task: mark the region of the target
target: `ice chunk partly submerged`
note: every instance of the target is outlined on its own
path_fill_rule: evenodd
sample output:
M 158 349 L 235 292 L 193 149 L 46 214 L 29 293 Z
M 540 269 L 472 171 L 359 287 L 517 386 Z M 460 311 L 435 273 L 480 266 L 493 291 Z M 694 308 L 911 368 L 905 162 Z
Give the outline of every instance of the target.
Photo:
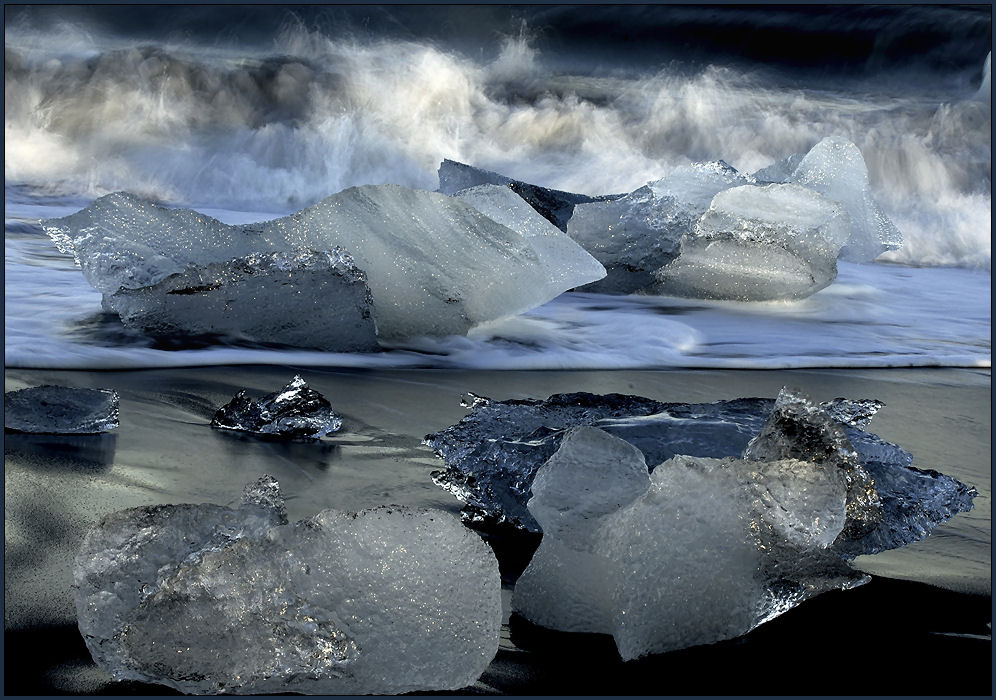
M 568 429 L 556 453 L 540 468 L 528 507 L 544 530 L 542 543 L 514 589 L 512 608 L 531 621 L 557 630 L 611 633 L 624 660 L 739 636 L 822 591 L 856 586 L 868 579 L 827 550 L 845 524 L 845 486 L 832 466 L 790 459 L 767 462 L 677 456 L 659 465 L 649 474 L 643 455 L 630 444 L 592 426 Z
M 748 398 L 705 404 L 665 403 L 638 396 L 578 393 L 553 395 L 547 400 L 494 401 L 475 396 L 472 412 L 455 425 L 424 439 L 446 463 L 446 468 L 432 473 L 433 480 L 465 502 L 464 517 L 469 524 L 485 530 L 507 527 L 536 533 L 542 529 L 526 507 L 538 468 L 555 453 L 569 428 L 592 425 L 639 448 L 650 468 L 679 455 L 711 458 L 742 457 L 753 439 L 760 439 L 745 455 L 830 462 L 843 474 L 849 514 L 843 536 L 832 547 L 842 557 L 870 554 L 922 539 L 938 524 L 973 507 L 974 489 L 948 476 L 913 467 L 910 453 L 863 429 L 880 405 L 879 401 L 838 399 L 817 406 L 797 392 L 785 390 L 778 399 Z M 869 491 L 869 478 L 874 484 L 874 494 Z M 881 520 L 874 496 L 880 501 Z
M 7 392 L 4 396 L 4 414 L 5 430 L 27 433 L 58 434 L 95 434 L 107 432 L 119 426 L 119 396 L 116 391 L 105 389 L 88 389 L 46 385 Z
M 447 513 L 384 507 L 353 513 L 325 510 L 309 520 L 287 525 L 276 483 L 268 476 L 248 488 L 244 504 L 234 508 L 212 505 L 171 505 L 134 508 L 109 515 L 87 533 L 75 562 L 75 594 L 81 632 L 96 662 L 116 679 L 160 683 L 190 694 L 306 693 L 311 694 L 385 694 L 424 690 L 452 690 L 470 685 L 481 675 L 497 651 L 501 617 L 499 576 L 494 556 L 481 540 Z
M 342 425 L 342 417 L 334 411 L 330 402 L 318 392 L 310 388 L 301 376 L 297 375 L 282 389 L 256 400 L 248 397 L 245 390 L 240 391 L 229 403 L 219 409 L 212 421 L 212 427 L 292 438 L 319 438 L 339 430 Z
M 393 185 L 349 188 L 291 216 L 251 225 L 229 226 L 191 210 L 170 210 L 126 193 L 106 195 L 75 215 L 43 222 L 44 229 L 65 252 L 73 252 L 89 282 L 104 294 L 105 303 L 115 309 L 114 295 L 136 296 L 132 290 L 149 291 L 134 304 L 166 304 L 167 310 L 147 309 L 147 315 L 168 317 L 174 308 L 178 319 L 197 324 L 175 300 L 166 301 L 169 292 L 210 294 L 212 286 L 223 284 L 231 294 L 244 290 L 251 293 L 265 285 L 273 267 L 267 259 L 251 280 L 240 273 L 246 257 L 288 254 L 302 264 L 291 266 L 281 284 L 298 285 L 302 294 L 329 293 L 346 281 L 368 285 L 374 306 L 353 309 L 360 290 L 319 298 L 318 304 L 339 309 L 309 321 L 309 326 L 338 329 L 343 337 L 339 344 L 325 349 L 353 349 L 369 340 L 374 317 L 379 338 L 395 340 L 416 336 L 462 334 L 477 324 L 520 313 L 552 299 L 566 289 L 597 279 L 598 274 L 572 274 L 571 267 L 577 260 L 558 260 L 560 267 L 548 268 L 526 237 L 498 223 L 455 197 Z M 289 309 L 270 303 L 256 306 L 248 319 L 231 315 L 236 325 L 248 322 L 265 307 L 270 307 L 266 341 L 279 342 Z M 335 260 L 319 287 L 314 256 L 324 252 Z M 362 338 L 350 337 L 340 315 L 351 311 Z M 155 287 L 175 275 L 186 276 L 164 287 Z M 326 331 L 324 338 L 335 345 L 335 333 Z M 273 261 L 278 268 L 287 260 Z

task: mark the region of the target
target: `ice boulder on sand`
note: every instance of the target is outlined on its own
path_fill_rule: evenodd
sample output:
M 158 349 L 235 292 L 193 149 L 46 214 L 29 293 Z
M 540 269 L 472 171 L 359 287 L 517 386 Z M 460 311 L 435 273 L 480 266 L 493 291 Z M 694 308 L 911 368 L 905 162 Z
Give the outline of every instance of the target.
M 840 204 L 848 216 L 850 229 L 848 237 L 839 254 L 839 259 L 855 262 L 869 262 L 885 251 L 897 249 L 902 245 L 902 234 L 888 217 L 872 195 L 867 167 L 860 151 L 855 144 L 841 137 L 831 136 L 823 139 L 804 155 L 796 154 L 755 173 L 757 181 L 790 182 L 809 188 Z
M 285 261 L 263 261 L 258 282 L 238 273 L 246 257 L 292 253 L 304 266 L 292 266 L 278 283 L 294 287 L 302 276 L 301 286 L 286 295 L 322 293 L 308 326 L 341 329 L 342 339 L 327 331 L 323 337 L 337 349 L 355 350 L 370 339 L 374 317 L 379 338 L 393 340 L 423 335 L 463 334 L 476 324 L 519 313 L 546 302 L 567 289 L 597 279 L 597 275 L 571 273 L 577 258 L 542 261 L 528 238 L 496 222 L 460 200 L 437 193 L 391 185 L 351 187 L 291 216 L 256 224 L 229 226 L 194 211 L 168 209 L 125 193 L 108 194 L 77 214 L 44 222 L 43 227 L 63 251 L 73 253 L 90 283 L 104 294 L 105 304 L 115 309 L 115 295 L 134 297 L 136 289 L 150 291 L 140 302 L 178 312 L 172 321 L 184 321 L 187 308 L 167 299 L 168 294 L 210 294 L 217 283 L 233 294 L 242 291 L 280 296 L 267 281 Z M 265 314 L 266 341 L 281 342 L 281 330 L 293 308 L 270 303 L 253 305 L 253 317 Z M 338 294 L 334 288 L 359 283 L 361 270 L 372 296 L 373 308 L 357 304 L 358 289 Z M 327 252 L 333 261 L 322 286 L 315 281 L 321 272 L 312 256 Z M 231 324 L 260 324 L 258 320 L 232 315 Z M 175 275 L 186 276 L 174 283 L 151 289 Z M 146 317 L 160 313 L 157 308 L 146 312 L 145 327 L 156 327 Z M 342 305 L 355 322 L 343 324 Z M 359 338 L 349 335 L 353 327 L 360 329 Z M 336 309 L 323 316 L 322 306 Z M 200 322 L 189 318 L 192 329 Z M 223 268 L 201 270 L 213 264 Z
M 501 616 L 500 587 L 496 559 L 484 543 L 447 513 L 384 507 L 353 513 L 326 510 L 308 520 L 287 525 L 277 484 L 267 477 L 248 487 L 243 504 L 235 508 L 212 505 L 171 505 L 134 508 L 109 515 L 87 533 L 74 563 L 75 593 L 80 629 L 96 662 L 116 679 L 159 683 L 190 694 L 388 694 L 422 690 L 453 690 L 473 684 L 497 653 Z
M 4 396 L 4 414 L 5 430 L 27 433 L 60 434 L 95 434 L 107 432 L 119 426 L 119 396 L 114 390 L 75 388 L 47 385 L 6 392 Z
M 557 452 L 538 470 L 528 508 L 544 529 L 543 541 L 516 586 L 512 601 L 513 609 L 533 622 L 553 629 L 612 634 L 623 660 L 737 637 L 822 591 L 852 587 L 869 580 L 827 550 L 845 524 L 845 486 L 831 467 L 792 459 L 767 462 L 677 456 L 656 467 L 650 475 L 640 450 L 596 428 L 581 427 L 568 430 Z
M 230 402 L 218 410 L 211 423 L 212 427 L 286 437 L 320 438 L 341 428 L 343 420 L 333 409 L 329 401 L 318 392 L 310 388 L 302 377 L 298 375 L 279 391 L 269 394 L 258 400 L 250 399 L 242 389 Z
M 837 275 L 836 259 L 849 234 L 848 220 L 840 205 L 810 190 L 794 184 L 773 184 L 765 186 L 746 185 L 725 190 L 715 195 L 708 209 L 682 238 L 679 256 L 657 272 L 657 291 L 680 296 L 751 301 L 804 298 L 829 285 Z

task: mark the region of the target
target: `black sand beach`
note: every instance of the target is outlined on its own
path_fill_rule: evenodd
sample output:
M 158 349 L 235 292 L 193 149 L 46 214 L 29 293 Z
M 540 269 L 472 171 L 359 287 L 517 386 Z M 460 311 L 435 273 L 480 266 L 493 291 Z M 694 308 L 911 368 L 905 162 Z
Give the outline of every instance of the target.
M 420 441 L 424 435 L 456 422 L 467 412 L 458 401 L 468 391 L 498 399 L 540 397 L 567 391 L 637 394 L 665 401 L 709 401 L 749 396 L 775 396 L 783 385 L 796 386 L 821 401 L 838 396 L 882 399 L 886 404 L 870 425 L 872 431 L 914 453 L 916 466 L 937 469 L 979 489 L 974 509 L 939 527 L 927 540 L 902 549 L 856 560 L 855 566 L 873 575 L 872 582 L 855 590 L 822 595 L 740 639 L 622 664 L 609 637 L 552 633 L 513 616 L 504 629 L 499 653 L 484 676 L 466 693 L 563 694 L 991 694 L 991 592 L 991 374 L 989 370 L 638 371 L 535 372 L 322 370 L 287 367 L 217 367 L 194 369 L 94 372 L 6 370 L 5 391 L 43 384 L 115 389 L 121 396 L 121 427 L 105 436 L 64 437 L 5 434 L 5 694 L 164 694 L 160 686 L 115 683 L 93 664 L 77 630 L 71 592 L 71 560 L 86 528 L 109 512 L 136 505 L 187 502 L 229 503 L 237 499 L 243 484 L 267 472 L 280 480 L 292 521 L 328 507 L 351 510 L 392 503 L 459 512 L 460 504 L 428 478 L 442 463 Z M 329 399 L 346 420 L 341 432 L 319 442 L 278 442 L 210 429 L 212 413 L 243 387 L 259 396 L 279 388 L 297 372 Z

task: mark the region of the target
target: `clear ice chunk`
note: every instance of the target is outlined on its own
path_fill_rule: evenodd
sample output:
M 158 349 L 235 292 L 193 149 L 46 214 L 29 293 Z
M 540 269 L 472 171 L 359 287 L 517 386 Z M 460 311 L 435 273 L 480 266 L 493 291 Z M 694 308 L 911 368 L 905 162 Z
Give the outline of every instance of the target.
M 827 550 L 845 523 L 845 490 L 831 468 L 797 460 L 762 462 L 677 456 L 656 467 L 649 476 L 644 456 L 630 444 L 594 427 L 568 429 L 557 451 L 537 472 L 529 508 L 544 530 L 543 540 L 515 588 L 512 608 L 532 622 L 559 630 L 611 633 L 624 660 L 739 636 L 826 589 L 853 587 L 868 580 Z
M 885 251 L 897 249 L 902 246 L 902 235 L 874 198 L 871 191 L 867 167 L 860 151 L 855 144 L 843 138 L 831 136 L 820 141 L 803 157 L 791 176 L 791 182 L 807 187 L 843 205 L 850 220 L 850 234 L 839 255 L 840 259 L 855 262 L 871 261 Z
M 438 170 L 439 184 L 439 192 L 450 195 L 462 190 L 481 185 L 498 185 L 507 187 L 517 194 L 542 216 L 562 231 L 566 231 L 568 222 L 577 204 L 598 201 L 607 201 L 623 195 L 588 196 L 546 188 L 515 180 L 504 175 L 444 158 Z
M 103 306 L 118 313 L 124 325 L 154 336 L 174 337 L 178 335 L 225 336 L 244 341 L 273 343 L 338 352 L 368 352 L 379 350 L 372 298 L 365 275 L 339 247 L 325 252 L 303 250 L 294 252 L 255 253 L 229 261 L 198 266 L 193 265 L 150 286 L 134 289 L 123 288 L 104 296 Z
M 495 401 L 474 395 L 470 413 L 455 425 L 427 436 L 424 441 L 444 460 L 447 468 L 432 472 L 433 481 L 465 502 L 464 521 L 487 532 L 507 528 L 536 533 L 542 530 L 527 508 L 536 471 L 557 451 L 567 429 L 593 425 L 636 446 L 651 467 L 679 455 L 710 458 L 741 457 L 752 440 L 760 434 L 774 412 L 776 400 L 763 398 L 744 398 L 705 404 L 665 403 L 638 396 L 576 393 L 554 395 L 545 400 Z M 817 406 L 805 404 L 800 396 L 799 411 L 782 411 L 767 434 L 776 438 L 776 428 L 791 437 L 794 431 L 805 438 L 790 448 L 795 458 L 815 459 L 851 445 L 857 454 L 857 467 L 850 458 L 837 460 L 850 482 L 851 519 L 844 536 L 833 545 L 833 552 L 845 558 L 898 547 L 924 538 L 935 526 L 972 507 L 976 490 L 950 477 L 912 467 L 913 458 L 907 451 L 864 430 L 881 401 L 836 399 Z M 868 483 L 860 469 L 870 477 L 881 503 L 882 519 L 874 528 L 874 499 L 860 495 Z M 825 422 L 827 417 L 838 423 L 846 438 L 846 443 Z
M 544 218 L 523 199 L 507 187 L 496 185 L 480 185 L 455 192 L 454 195 L 498 223 L 523 236 L 533 248 L 550 276 L 567 289 L 584 285 L 604 277 L 606 273 L 605 268 L 581 246 Z
M 342 417 L 334 411 L 330 402 L 318 392 L 310 388 L 301 376 L 297 375 L 282 389 L 256 400 L 248 397 L 245 390 L 240 391 L 229 403 L 219 409 L 212 421 L 212 427 L 243 431 L 290 438 L 319 438 L 339 430 L 342 425 Z
M 744 185 L 716 193 L 708 209 L 681 240 L 680 255 L 658 272 L 658 289 L 664 293 L 687 297 L 755 301 L 804 298 L 829 285 L 837 275 L 836 259 L 849 234 L 848 220 L 838 204 L 813 191 L 794 184 L 774 184 L 764 186 Z
M 27 433 L 62 434 L 94 434 L 107 432 L 119 426 L 119 396 L 116 391 L 105 389 L 88 389 L 46 385 L 7 392 L 4 396 L 4 414 L 5 430 Z
M 495 557 L 481 539 L 448 514 L 389 506 L 353 513 L 327 510 L 293 525 L 281 524 L 278 514 L 257 503 L 233 509 L 212 505 L 158 506 L 113 513 L 87 533 L 75 563 L 76 597 L 81 630 L 96 661 L 116 679 L 159 683 L 190 694 L 388 694 L 424 690 L 453 690 L 473 684 L 497 653 L 501 616 L 500 584 Z
M 462 201 L 442 194 L 392 185 L 349 188 L 291 216 L 256 224 L 229 226 L 194 211 L 167 209 L 125 193 L 108 194 L 77 214 L 43 222 L 43 227 L 62 249 L 75 255 L 90 283 L 107 296 L 124 289 L 147 289 L 188 268 L 235 261 L 255 254 L 294 253 L 303 250 L 348 253 L 364 273 L 373 298 L 377 331 L 381 339 L 396 340 L 415 336 L 462 334 L 477 324 L 520 313 L 552 299 L 569 288 L 547 270 L 527 238 L 490 219 Z M 333 307 L 336 300 L 323 300 Z

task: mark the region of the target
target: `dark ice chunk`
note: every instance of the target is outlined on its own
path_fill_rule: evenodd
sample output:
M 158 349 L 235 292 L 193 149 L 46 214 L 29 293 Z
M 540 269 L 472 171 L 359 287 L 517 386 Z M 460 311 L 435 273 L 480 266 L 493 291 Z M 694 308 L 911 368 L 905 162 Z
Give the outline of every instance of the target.
M 54 386 L 40 386 L 5 393 L 4 401 L 5 419 L 5 430 L 27 433 L 66 434 L 95 434 L 109 431 L 118 427 L 119 397 L 115 391 L 103 389 L 89 389 Z
M 217 412 L 212 422 L 213 427 L 293 438 L 319 438 L 340 429 L 343 420 L 333 409 L 329 401 L 319 393 L 310 388 L 302 377 L 296 375 L 293 380 L 280 390 L 257 400 L 249 398 L 244 389 Z

